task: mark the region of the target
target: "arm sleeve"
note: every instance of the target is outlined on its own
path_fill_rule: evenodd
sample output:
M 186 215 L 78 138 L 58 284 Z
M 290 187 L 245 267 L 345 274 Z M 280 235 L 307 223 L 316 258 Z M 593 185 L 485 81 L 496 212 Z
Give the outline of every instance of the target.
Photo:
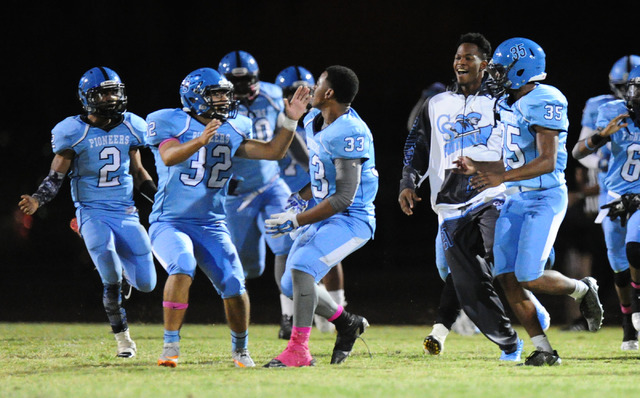
M 428 105 L 429 101 L 425 101 L 405 141 L 403 157 L 403 168 L 402 177 L 400 183 L 400 191 L 408 188 L 415 189 L 416 185 L 415 181 L 418 179 L 419 175 L 425 173 L 428 166 L 429 156 L 429 147 L 431 127 L 428 112 Z
M 334 194 L 327 198 L 327 199 L 335 211 L 339 213 L 344 211 L 353 203 L 360 181 L 362 166 L 362 159 L 347 159 L 339 158 L 334 160 L 334 163 L 336 171 L 336 190 Z

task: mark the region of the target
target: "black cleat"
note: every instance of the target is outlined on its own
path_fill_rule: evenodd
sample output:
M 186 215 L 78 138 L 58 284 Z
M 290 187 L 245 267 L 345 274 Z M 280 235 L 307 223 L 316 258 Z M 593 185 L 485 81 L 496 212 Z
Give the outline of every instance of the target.
M 364 317 L 352 314 L 348 314 L 348 324 L 340 330 L 337 327 L 337 336 L 331 359 L 331 364 L 340 364 L 344 362 L 350 354 L 356 341 L 369 325 L 368 321 Z
M 289 340 L 291 336 L 293 319 L 293 316 L 289 315 L 285 315 L 283 314 L 281 318 L 280 325 L 280 329 L 278 333 L 278 338 L 280 339 Z
M 591 277 L 584 277 L 581 281 L 585 283 L 589 288 L 585 296 L 580 301 L 580 310 L 587 322 L 589 331 L 594 332 L 598 331 L 601 328 L 603 319 L 603 308 L 598 295 L 598 285 L 595 279 Z
M 275 358 L 266 364 L 262 366 L 265 368 L 285 368 L 290 367 L 292 366 L 288 366 L 279 360 Z M 311 361 L 306 365 L 302 365 L 299 367 L 306 366 L 315 366 L 316 362 L 315 359 L 311 359 Z
M 433 355 L 440 355 L 443 349 L 443 345 L 439 339 L 433 335 L 429 335 L 424 339 L 423 344 L 423 348 L 424 352 Z
M 517 365 L 534 366 L 546 366 L 544 365 L 552 366 L 561 364 L 561 359 L 555 349 L 552 353 L 548 352 L 539 350 L 535 350 L 527 357 L 524 363 Z

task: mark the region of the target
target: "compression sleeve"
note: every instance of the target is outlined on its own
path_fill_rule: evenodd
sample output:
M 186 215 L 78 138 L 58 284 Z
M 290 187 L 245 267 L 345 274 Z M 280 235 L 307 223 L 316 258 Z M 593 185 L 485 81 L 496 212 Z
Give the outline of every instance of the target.
M 54 170 L 50 170 L 49 174 L 42 182 L 35 193 L 31 196 L 38 201 L 40 207 L 49 202 L 55 197 L 59 190 L 61 186 L 64 179 L 64 173 L 61 173 Z
M 400 192 L 407 188 L 416 189 L 416 180 L 419 179 L 420 174 L 426 172 L 428 167 L 429 155 L 429 146 L 431 127 L 428 111 L 429 99 L 423 105 L 420 112 L 416 118 L 412 128 L 407 137 L 405 143 L 403 157 L 403 168 L 402 177 L 400 183 Z
M 335 211 L 339 213 L 344 211 L 353 203 L 360 181 L 363 159 L 345 159 L 339 158 L 334 160 L 334 163 L 336 171 L 336 192 L 327 199 Z

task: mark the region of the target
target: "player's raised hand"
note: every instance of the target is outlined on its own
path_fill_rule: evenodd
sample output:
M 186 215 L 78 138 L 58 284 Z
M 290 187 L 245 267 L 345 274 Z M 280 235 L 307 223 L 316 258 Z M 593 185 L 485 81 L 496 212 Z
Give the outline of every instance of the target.
M 305 86 L 299 86 L 292 98 L 290 102 L 285 98 L 284 101 L 285 111 L 285 115 L 290 119 L 294 120 L 298 120 L 304 115 L 307 110 L 307 106 L 310 101 L 310 88 Z
M 203 146 L 208 144 L 216 133 L 218 128 L 219 128 L 222 123 L 220 120 L 216 119 L 212 119 L 205 127 L 205 128 L 202 133 L 202 135 L 198 138 L 200 139 Z
M 603 137 L 610 136 L 622 128 L 627 127 L 629 123 L 621 123 L 621 121 L 629 116 L 629 114 L 622 114 L 613 118 L 608 124 L 605 128 L 597 133 Z
M 32 215 L 36 212 L 39 207 L 39 203 L 36 199 L 29 195 L 24 194 L 26 195 L 21 195 L 21 199 L 18 205 L 21 211 L 28 215 Z

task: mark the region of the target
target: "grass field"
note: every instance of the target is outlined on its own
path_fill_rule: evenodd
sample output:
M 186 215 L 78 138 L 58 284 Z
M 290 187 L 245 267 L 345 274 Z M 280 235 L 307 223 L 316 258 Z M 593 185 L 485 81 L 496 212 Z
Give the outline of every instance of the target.
M 623 352 L 619 350 L 621 334 L 620 328 L 608 327 L 595 334 L 584 332 L 563 332 L 553 328 L 547 334 L 564 361 L 561 366 L 540 368 L 518 367 L 497 361 L 500 350 L 481 335 L 468 337 L 450 334 L 444 352 L 439 358 L 424 355 L 420 346 L 428 327 L 398 326 L 372 326 L 364 336 L 371 354 L 361 340 L 357 342 L 351 357 L 341 366 L 328 365 L 335 336 L 312 331 L 311 350 L 318 363 L 317 367 L 294 369 L 236 369 L 230 358 L 229 332 L 225 325 L 186 325 L 182 330 L 181 363 L 177 369 L 156 367 L 156 360 L 162 345 L 162 325 L 131 325 L 131 334 L 138 346 L 138 355 L 132 359 L 115 358 L 115 342 L 106 324 L 46 324 L 0 323 L 0 397 L 290 397 L 295 396 L 342 397 L 471 397 L 625 397 L 637 393 L 635 382 L 640 372 L 639 352 Z M 250 331 L 250 348 L 254 359 L 259 366 L 267 362 L 285 347 L 286 342 L 278 339 L 276 325 L 253 325 Z M 531 343 L 525 337 L 525 352 L 532 351 Z

